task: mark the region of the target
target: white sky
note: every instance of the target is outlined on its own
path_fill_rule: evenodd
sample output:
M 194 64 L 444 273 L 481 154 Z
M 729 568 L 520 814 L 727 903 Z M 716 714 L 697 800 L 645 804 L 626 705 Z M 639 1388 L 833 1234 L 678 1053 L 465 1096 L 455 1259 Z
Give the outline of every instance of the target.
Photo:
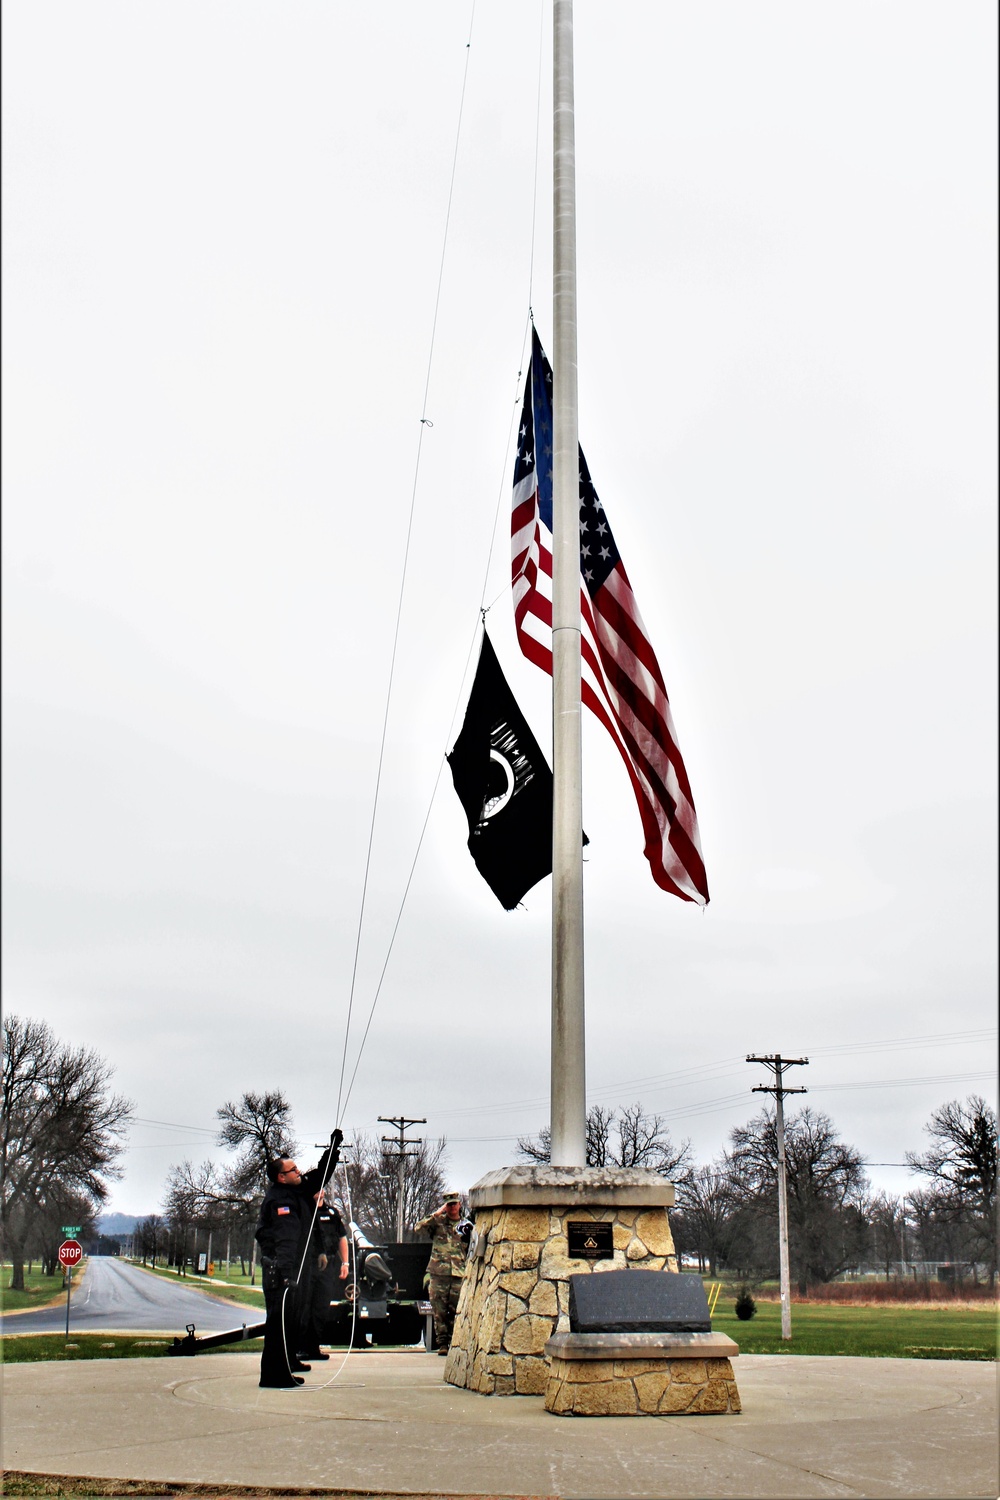
M 194 1129 L 137 1124 L 111 1208 L 151 1212 L 171 1161 L 210 1154 L 215 1108 L 248 1088 L 284 1087 L 307 1149 L 334 1125 L 357 921 L 470 20 L 470 5 L 13 0 L 5 7 L 6 1005 L 106 1054 L 140 1118 Z M 808 1095 L 874 1163 L 901 1162 L 934 1106 L 975 1090 L 995 1095 L 995 13 L 983 0 L 963 4 L 577 3 L 581 438 L 663 668 L 698 809 L 713 902 L 704 916 L 653 886 L 625 770 L 597 722 L 586 724 L 588 1087 L 602 1103 L 645 1102 L 707 1161 L 760 1103 L 747 1051 L 809 1055 Z M 474 24 L 397 662 L 350 1041 L 350 1073 L 462 683 L 500 505 L 486 591 L 493 641 L 534 730 L 547 743 L 548 681 L 516 652 L 507 583 L 511 421 L 530 289 L 543 342 L 550 345 L 549 6 L 480 0 Z M 513 1158 L 514 1138 L 547 1120 L 549 882 L 505 915 L 470 863 L 463 813 L 444 775 L 346 1116 L 348 1132 L 401 1112 L 450 1137 L 450 1175 L 459 1188 Z M 530 286 L 540 32 L 544 29 L 538 211 Z M 877 1167 L 872 1180 L 902 1191 L 907 1172 Z

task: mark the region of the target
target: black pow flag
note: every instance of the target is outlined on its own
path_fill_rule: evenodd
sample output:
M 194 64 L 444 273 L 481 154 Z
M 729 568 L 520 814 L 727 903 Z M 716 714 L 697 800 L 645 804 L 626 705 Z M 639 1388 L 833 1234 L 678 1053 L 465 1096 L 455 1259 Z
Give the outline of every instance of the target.
M 468 847 L 479 871 L 505 909 L 513 909 L 530 888 L 552 870 L 552 772 L 510 690 L 488 637 L 484 634 L 479 661 L 462 729 L 448 758 L 456 790 L 469 822 Z

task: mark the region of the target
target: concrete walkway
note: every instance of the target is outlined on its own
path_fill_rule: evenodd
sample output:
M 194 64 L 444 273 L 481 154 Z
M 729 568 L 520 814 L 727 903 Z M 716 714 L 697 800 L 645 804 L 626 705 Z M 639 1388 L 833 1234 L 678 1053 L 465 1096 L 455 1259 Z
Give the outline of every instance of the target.
M 366 1352 L 352 1355 L 331 1387 L 319 1388 L 339 1367 L 342 1356 L 315 1368 L 308 1387 L 290 1393 L 258 1389 L 256 1357 L 233 1354 L 164 1359 L 6 1365 L 4 1372 L 4 1466 L 13 1469 L 73 1475 L 403 1495 L 575 1497 L 790 1497 L 994 1497 L 998 1494 L 995 1371 L 986 1363 L 742 1355 L 735 1366 L 745 1411 L 738 1417 L 564 1418 L 546 1414 L 540 1397 L 484 1398 L 443 1384 L 440 1360 L 422 1353 Z

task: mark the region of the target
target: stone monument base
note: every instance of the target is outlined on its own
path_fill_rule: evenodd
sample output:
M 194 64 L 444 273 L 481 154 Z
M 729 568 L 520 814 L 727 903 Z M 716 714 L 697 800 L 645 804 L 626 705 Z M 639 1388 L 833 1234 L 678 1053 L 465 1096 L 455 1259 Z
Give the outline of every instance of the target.
M 545 1393 L 550 1373 L 545 1346 L 554 1333 L 569 1331 L 569 1277 L 574 1274 L 628 1268 L 677 1271 L 677 1262 L 666 1209 L 674 1202 L 674 1187 L 657 1173 L 641 1169 L 517 1166 L 487 1174 L 469 1192 L 476 1224 L 444 1376 L 450 1384 L 490 1395 L 536 1395 Z
M 601 1333 L 597 1334 L 561 1333 L 549 1339 L 544 1350 L 551 1364 L 545 1390 L 545 1410 L 565 1416 L 653 1416 L 740 1413 L 741 1405 L 731 1362 L 739 1347 L 725 1335 L 712 1333 Z

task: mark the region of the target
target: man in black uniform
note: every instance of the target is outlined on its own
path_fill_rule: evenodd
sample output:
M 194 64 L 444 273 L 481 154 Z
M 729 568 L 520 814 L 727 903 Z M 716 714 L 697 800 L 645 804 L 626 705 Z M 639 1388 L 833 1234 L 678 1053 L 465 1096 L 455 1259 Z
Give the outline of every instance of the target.
M 300 1286 L 300 1300 L 304 1315 L 300 1326 L 296 1352 L 299 1360 L 328 1360 L 330 1356 L 319 1351 L 322 1326 L 329 1318 L 329 1309 L 337 1290 L 337 1282 L 346 1280 L 349 1272 L 348 1244 L 345 1226 L 335 1206 L 323 1202 L 316 1215 L 303 1281 L 310 1284 Z
M 322 1202 L 324 1184 L 336 1166 L 341 1133 L 336 1131 L 322 1168 L 317 1168 L 303 1176 L 291 1158 L 277 1158 L 266 1166 L 270 1184 L 262 1202 L 256 1237 L 262 1251 L 262 1279 L 265 1298 L 266 1318 L 260 1377 L 260 1386 L 287 1389 L 303 1383 L 294 1370 L 309 1368 L 296 1358 L 295 1345 L 300 1336 L 302 1317 L 299 1280 L 313 1221 L 314 1204 Z

